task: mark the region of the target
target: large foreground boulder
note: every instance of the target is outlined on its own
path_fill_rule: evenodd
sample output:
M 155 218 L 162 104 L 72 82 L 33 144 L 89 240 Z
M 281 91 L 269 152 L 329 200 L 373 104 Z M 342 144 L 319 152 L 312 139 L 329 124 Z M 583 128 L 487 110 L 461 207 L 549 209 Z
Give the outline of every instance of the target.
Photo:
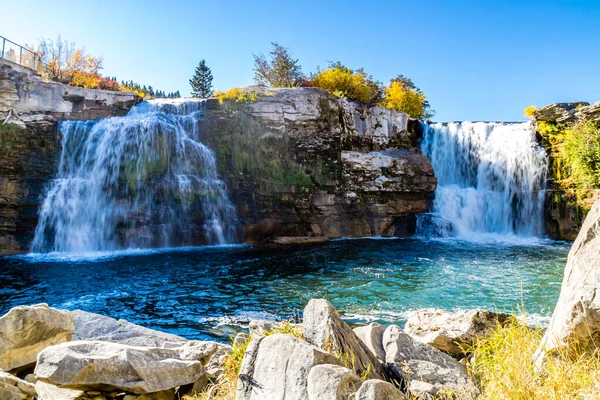
M 309 398 L 308 391 L 308 378 L 312 368 L 322 364 L 331 364 L 341 366 L 341 362 L 334 356 L 294 336 L 283 334 L 276 334 L 256 339 L 249 344 L 241 365 L 237 388 L 237 400 L 305 400 Z
M 415 340 L 429 345 L 452 355 L 461 355 L 474 345 L 477 338 L 489 337 L 493 330 L 505 322 L 510 317 L 506 314 L 482 310 L 471 310 L 454 313 L 439 309 L 430 309 L 419 310 L 411 314 L 406 323 L 404 331 Z
M 46 347 L 71 340 L 74 327 L 73 322 L 73 316 L 70 312 L 49 308 L 47 304 L 38 304 L 30 306 L 20 306 L 12 308 L 9 312 L 0 318 L 0 369 L 7 371 L 33 364 L 41 351 Z
M 565 269 L 559 298 L 550 323 L 536 355 L 538 365 L 542 362 L 546 353 L 569 352 L 576 347 L 580 350 L 598 346 L 600 342 L 600 280 L 600 200 L 597 200 L 588 214 L 578 235 L 570 250 Z
M 204 366 L 219 347 L 215 342 L 190 342 L 174 348 L 138 347 L 108 342 L 92 341 L 76 341 L 48 347 L 39 354 L 35 374 L 39 380 L 61 387 L 82 390 L 99 390 L 103 391 L 120 390 L 140 394 L 162 391 L 195 382 L 205 374 Z
M 32 400 L 37 394 L 34 385 L 6 372 L 0 371 L 0 399 L 5 400 Z
M 385 367 L 371 350 L 341 318 L 333 306 L 326 299 L 311 299 L 303 311 L 303 325 L 305 338 L 310 343 L 340 357 L 352 360 L 354 371 L 360 375 L 367 374 L 368 379 L 383 379 L 386 375 Z
M 385 351 L 382 343 L 383 335 L 385 328 L 381 324 L 377 323 L 371 323 L 371 324 L 354 328 L 353 331 L 377 358 L 377 359 L 385 363 Z
M 318 365 L 312 368 L 308 376 L 307 388 L 308 394 L 308 400 L 347 400 L 351 395 L 355 394 L 363 382 L 355 373 L 348 368 L 337 365 L 324 364 L 326 365 Z
M 143 327 L 129 322 L 125 320 L 118 320 L 105 316 L 80 310 L 73 311 L 74 319 L 74 325 L 73 340 L 102 341 L 124 344 L 133 346 L 152 347 L 177 347 L 189 341 L 179 336 L 158 331 Z
M 463 400 L 475 399 L 479 392 L 469 376 L 466 367 L 448 355 L 432 347 L 414 340 L 397 326 L 391 325 L 385 331 L 383 340 L 388 366 L 396 370 L 398 374 L 402 374 L 408 382 L 408 389 L 411 394 L 418 397 L 424 397 L 450 393 Z

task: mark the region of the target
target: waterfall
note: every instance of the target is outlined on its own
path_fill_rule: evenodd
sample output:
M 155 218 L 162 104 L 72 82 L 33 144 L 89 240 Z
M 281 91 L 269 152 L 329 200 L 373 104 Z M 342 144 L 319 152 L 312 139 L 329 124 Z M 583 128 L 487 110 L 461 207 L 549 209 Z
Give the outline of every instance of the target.
M 92 121 L 62 121 L 59 127 L 62 137 L 62 150 L 57 177 L 51 183 L 42 204 L 32 246 L 32 252 L 75 252 L 201 244 L 223 244 L 235 240 L 236 212 L 228 197 L 226 185 L 217 176 L 216 159 L 213 151 L 197 140 L 199 124 L 204 110 L 204 101 L 179 99 L 143 102 L 136 106 L 125 116 Z
M 425 236 L 454 236 L 476 240 L 486 235 L 517 236 L 530 237 L 543 235 L 543 211 L 547 164 L 545 152 L 536 142 L 535 133 L 529 123 L 456 122 L 445 124 L 423 124 L 424 129 L 421 147 L 424 154 L 431 160 L 438 182 L 433 208 L 433 214 L 421 216 L 418 222 L 418 234 Z

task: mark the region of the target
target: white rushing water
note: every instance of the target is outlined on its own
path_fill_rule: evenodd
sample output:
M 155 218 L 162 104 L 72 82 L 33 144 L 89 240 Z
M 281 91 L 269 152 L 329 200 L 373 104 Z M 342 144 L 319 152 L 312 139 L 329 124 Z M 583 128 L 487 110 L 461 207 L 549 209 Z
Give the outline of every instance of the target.
M 456 122 L 445 124 L 425 124 L 421 147 L 424 154 L 431 160 L 438 182 L 432 214 L 420 216 L 417 235 L 430 237 L 435 236 L 442 237 L 455 236 L 469 240 L 478 240 L 487 237 L 538 237 L 543 235 L 543 210 L 547 163 L 545 152 L 536 142 L 534 133 L 529 123 Z
M 64 121 L 60 123 L 63 144 L 58 174 L 51 184 L 43 201 L 32 247 L 32 252 L 82 252 L 197 244 L 222 244 L 234 241 L 236 218 L 235 209 L 228 198 L 226 185 L 218 177 L 214 152 L 197 140 L 198 126 L 204 107 L 203 101 L 185 100 L 157 100 L 138 104 L 125 116 L 92 121 Z

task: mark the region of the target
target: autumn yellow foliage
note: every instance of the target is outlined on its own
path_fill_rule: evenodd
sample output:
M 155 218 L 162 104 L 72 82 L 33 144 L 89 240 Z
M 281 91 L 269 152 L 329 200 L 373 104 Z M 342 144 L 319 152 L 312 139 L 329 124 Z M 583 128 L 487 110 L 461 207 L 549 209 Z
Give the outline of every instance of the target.
M 315 75 L 312 80 L 312 86 L 324 88 L 336 96 L 352 100 L 358 100 L 365 103 L 369 102 L 371 98 L 371 89 L 366 80 L 365 75 L 353 71 L 340 65 L 322 71 Z
M 426 95 L 418 90 L 409 87 L 399 82 L 394 81 L 385 89 L 385 107 L 387 108 L 406 113 L 412 118 L 420 118 L 424 113 L 426 105 L 425 101 Z
M 70 85 L 87 88 L 98 88 L 101 80 L 99 73 L 99 71 L 102 67 L 102 59 L 97 57 L 93 57 L 85 54 L 83 48 L 78 48 L 67 61 L 66 66 L 66 72 L 70 79 Z
M 532 105 L 524 109 L 524 116 L 528 117 L 529 118 L 534 118 L 534 113 L 536 110 L 537 109 L 536 106 Z
M 232 101 L 238 103 L 248 103 L 256 101 L 258 97 L 257 93 L 246 92 L 239 88 L 233 88 L 225 92 L 221 91 L 214 92 L 214 95 L 218 100 L 221 105 L 226 101 Z

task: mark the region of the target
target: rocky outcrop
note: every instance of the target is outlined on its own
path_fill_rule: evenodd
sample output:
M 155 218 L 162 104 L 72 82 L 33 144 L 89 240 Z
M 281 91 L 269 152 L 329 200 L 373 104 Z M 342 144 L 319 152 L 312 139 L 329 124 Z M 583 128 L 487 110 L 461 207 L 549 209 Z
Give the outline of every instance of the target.
M 405 235 L 413 230 L 416 220 L 403 218 L 428 210 L 437 183 L 429 159 L 420 154 L 418 147 L 419 133 L 415 124 L 409 125 L 405 114 L 340 99 L 319 88 L 271 89 L 252 87 L 245 90 L 258 96 L 256 101 L 218 104 L 215 99 L 208 102 L 204 120 L 199 129 L 200 140 L 216 151 L 219 173 L 226 181 L 241 222 L 243 240 L 250 243 L 265 242 L 281 237 L 301 238 L 304 243 L 312 236 L 320 241 L 326 238 Z
M 466 367 L 448 355 L 432 347 L 416 341 L 394 324 L 386 329 L 383 339 L 387 363 L 408 381 L 408 392 L 417 397 L 426 397 L 449 392 L 461 399 L 475 399 L 479 392 L 469 376 Z
M 570 250 L 564 273 L 559 299 L 546 333 L 536 356 L 538 364 L 542 362 L 546 353 L 558 353 L 567 354 L 575 348 L 583 351 L 592 346 L 596 347 L 600 341 L 600 298 L 597 294 L 600 283 L 600 200 L 597 200 L 588 214 L 578 235 Z
M 312 344 L 341 357 L 351 360 L 354 371 L 362 376 L 363 374 L 372 379 L 383 379 L 387 375 L 384 366 L 370 350 L 341 318 L 333 306 L 326 299 L 311 299 L 303 311 L 303 327 L 306 340 Z
M 49 347 L 40 352 L 34 374 L 39 380 L 61 387 L 80 390 L 121 390 L 138 394 L 157 392 L 195 382 L 205 373 L 204 366 L 217 349 L 217 344 L 212 342 L 191 342 L 172 348 L 140 347 L 100 341 L 75 341 Z
M 73 333 L 73 317 L 70 312 L 50 308 L 44 304 L 29 306 L 21 306 L 13 308 L 6 314 L 0 318 L 0 370 L 7 371 L 31 365 L 35 362 L 38 355 L 43 349 L 49 346 L 70 341 Z
M 583 119 L 600 122 L 600 101 L 593 104 L 586 102 L 572 102 L 570 103 L 555 103 L 539 108 L 534 111 L 534 118 L 538 121 L 546 121 L 555 122 L 561 124 L 566 124 L 575 122 Z
M 132 106 L 142 100 L 136 94 L 70 87 L 62 84 L 45 82 L 30 69 L 0 58 L 0 254 L 9 254 L 26 252 L 30 246 L 38 219 L 38 210 L 43 192 L 48 181 L 54 177 L 57 171 L 61 147 L 61 137 L 58 128 L 58 119 L 98 119 L 127 113 Z
M 482 310 L 471 310 L 454 313 L 438 309 L 422 309 L 411 314 L 406 323 L 405 332 L 414 339 L 451 355 L 458 356 L 467 352 L 475 343 L 478 338 L 489 337 L 493 330 L 507 321 L 509 316 L 505 314 Z
M 311 370 L 314 366 L 323 364 L 342 365 L 341 361 L 334 356 L 323 350 L 307 343 L 300 339 L 290 335 L 275 334 L 262 338 L 256 339 L 249 344 L 243 359 L 237 386 L 237 400 L 306 400 L 308 396 L 308 378 Z

